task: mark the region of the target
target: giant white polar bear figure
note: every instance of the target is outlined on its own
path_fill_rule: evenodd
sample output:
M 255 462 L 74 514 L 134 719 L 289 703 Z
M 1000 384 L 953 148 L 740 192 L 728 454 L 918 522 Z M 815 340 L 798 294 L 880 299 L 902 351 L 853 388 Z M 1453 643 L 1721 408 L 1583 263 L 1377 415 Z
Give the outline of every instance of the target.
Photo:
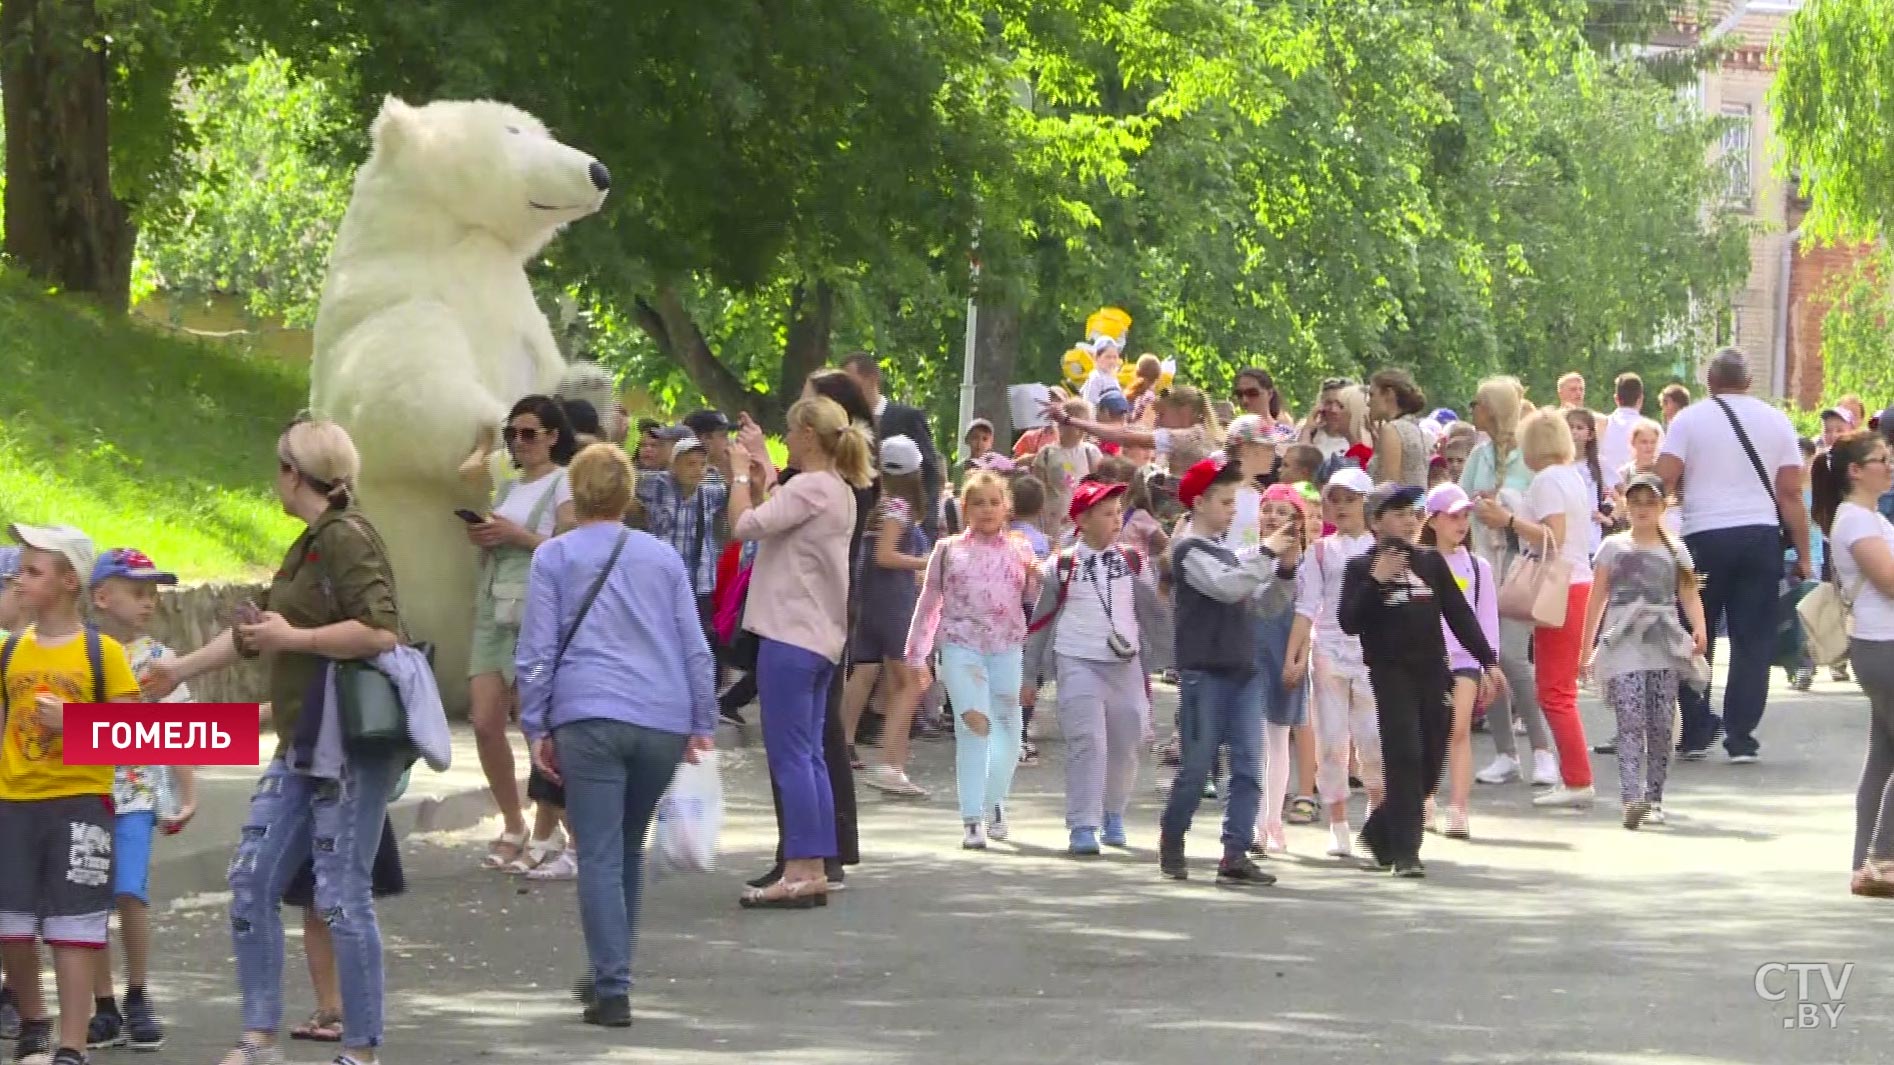
M 554 140 L 539 121 L 517 108 L 488 101 L 441 101 L 414 108 L 390 96 L 372 127 L 372 151 L 356 177 L 353 196 L 335 240 L 315 329 L 310 406 L 348 429 L 361 454 L 360 499 L 392 555 L 404 621 L 413 637 L 437 645 L 436 669 L 449 706 L 463 706 L 478 560 L 454 511 L 488 509 L 487 459 L 511 405 L 527 394 L 556 392 L 567 367 L 527 281 L 524 267 L 564 225 L 600 209 L 610 180 L 606 169 L 589 155 Z

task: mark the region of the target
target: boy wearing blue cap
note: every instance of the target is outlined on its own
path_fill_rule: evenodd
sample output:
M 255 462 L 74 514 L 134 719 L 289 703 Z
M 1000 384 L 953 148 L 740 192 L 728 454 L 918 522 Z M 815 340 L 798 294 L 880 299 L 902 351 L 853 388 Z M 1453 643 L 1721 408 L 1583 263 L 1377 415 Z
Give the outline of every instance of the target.
M 92 984 L 96 1005 L 86 1034 L 90 1048 L 126 1046 L 147 1051 L 162 1048 L 165 1031 L 153 1012 L 146 988 L 150 940 L 149 875 L 154 836 L 161 830 L 166 835 L 180 831 L 195 813 L 195 773 L 191 767 L 121 766 L 114 771 L 113 887 L 128 980 L 122 1006 L 114 999 L 110 951 L 99 951 Z M 152 663 L 173 653 L 150 635 L 150 624 L 158 606 L 158 588 L 177 584 L 176 575 L 158 569 L 145 554 L 129 547 L 102 552 L 93 568 L 89 584 L 93 618 L 100 631 L 123 644 L 135 677 L 142 676 Z M 164 702 L 189 702 L 192 696 L 182 684 Z

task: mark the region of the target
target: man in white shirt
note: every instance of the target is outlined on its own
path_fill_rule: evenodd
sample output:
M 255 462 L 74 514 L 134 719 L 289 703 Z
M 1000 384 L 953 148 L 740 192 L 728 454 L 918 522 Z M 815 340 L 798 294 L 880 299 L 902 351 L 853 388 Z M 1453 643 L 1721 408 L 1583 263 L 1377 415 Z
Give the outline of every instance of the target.
M 1599 455 L 1601 466 L 1609 478 L 1632 459 L 1631 432 L 1643 418 L 1641 409 L 1645 394 L 1642 379 L 1635 373 L 1628 372 L 1618 376 L 1614 383 L 1614 391 L 1617 408 L 1604 420 L 1604 427 L 1599 437 Z
M 1656 469 L 1672 492 L 1682 491 L 1682 530 L 1702 581 L 1703 616 L 1714 634 L 1721 621 L 1732 647 L 1722 723 L 1725 748 L 1734 764 L 1756 762 L 1758 745 L 1753 733 L 1763 715 L 1779 620 L 1779 587 L 1784 568 L 1782 535 L 1786 532 L 1797 556 L 1790 569 L 1798 581 L 1809 578 L 1809 519 L 1802 495 L 1804 472 L 1796 432 L 1783 412 L 1747 394 L 1752 380 L 1746 355 L 1730 347 L 1715 355 L 1708 369 L 1709 401 L 1686 406 L 1671 422 Z M 1706 694 L 1683 697 L 1684 722 L 1679 748 L 1687 760 L 1704 758 L 1719 726 Z M 1745 434 L 1754 449 L 1755 461 L 1741 441 Z

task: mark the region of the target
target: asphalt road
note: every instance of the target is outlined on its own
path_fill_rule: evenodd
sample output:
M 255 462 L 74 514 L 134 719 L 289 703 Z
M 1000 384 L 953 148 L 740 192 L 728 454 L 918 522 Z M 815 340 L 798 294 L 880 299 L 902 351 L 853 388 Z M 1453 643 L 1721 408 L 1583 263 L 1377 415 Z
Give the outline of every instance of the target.
M 1395 881 L 1322 856 L 1323 830 L 1295 827 L 1274 889 L 1220 889 L 1209 883 L 1216 831 L 1203 816 L 1189 846 L 1200 877 L 1183 885 L 1158 878 L 1155 863 L 1156 778 L 1147 764 L 1132 821 L 1132 852 L 1079 861 L 1063 854 L 1058 743 L 1045 743 L 1046 765 L 1020 773 L 1012 842 L 979 855 L 960 851 L 948 743 L 917 743 L 914 777 L 936 793 L 929 802 L 887 801 L 863 789 L 865 864 L 825 911 L 749 914 L 735 905 L 741 878 L 763 867 L 774 839 L 757 747 L 728 755 L 729 821 L 720 871 L 653 884 L 643 908 L 632 1030 L 607 1032 L 583 1026 L 563 989 L 584 961 L 571 886 L 524 886 L 474 868 L 490 828 L 409 837 L 410 894 L 382 904 L 390 999 L 387 1062 L 419 1065 L 506 1060 L 893 1065 L 897 1063 L 1426 1062 L 1579 1065 L 1892 1061 L 1894 906 L 1846 893 L 1854 782 L 1865 743 L 1866 705 L 1852 685 L 1821 684 L 1808 696 L 1777 690 L 1763 729 L 1763 763 L 1739 768 L 1721 759 L 1677 765 L 1668 791 L 1671 825 L 1624 832 L 1609 801 L 1587 813 L 1534 811 L 1525 785 L 1476 788 L 1472 841 L 1426 840 L 1427 880 Z M 154 993 L 173 1031 L 164 1062 L 215 1062 L 235 1034 L 236 1012 L 222 898 L 202 893 L 175 901 L 160 922 Z M 1789 964 L 1854 965 L 1836 996 L 1812 968 L 1804 1000 Z M 312 1003 L 293 941 L 287 995 L 296 1020 Z M 328 1048 L 292 1044 L 291 1060 L 326 1061 Z M 1615 763 L 1596 759 L 1603 793 L 1615 795 Z M 117 1049 L 95 1059 L 123 1063 L 135 1056 Z M 1592 705 L 1594 734 L 1610 732 Z

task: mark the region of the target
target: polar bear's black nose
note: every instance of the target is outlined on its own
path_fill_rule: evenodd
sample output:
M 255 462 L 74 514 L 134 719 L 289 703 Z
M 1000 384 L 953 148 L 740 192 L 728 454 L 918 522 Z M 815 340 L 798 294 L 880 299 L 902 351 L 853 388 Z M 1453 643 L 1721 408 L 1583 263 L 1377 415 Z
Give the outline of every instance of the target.
M 595 161 L 590 164 L 589 171 L 590 179 L 596 190 L 603 192 L 608 190 L 610 186 L 610 177 L 609 172 L 605 166 Z

